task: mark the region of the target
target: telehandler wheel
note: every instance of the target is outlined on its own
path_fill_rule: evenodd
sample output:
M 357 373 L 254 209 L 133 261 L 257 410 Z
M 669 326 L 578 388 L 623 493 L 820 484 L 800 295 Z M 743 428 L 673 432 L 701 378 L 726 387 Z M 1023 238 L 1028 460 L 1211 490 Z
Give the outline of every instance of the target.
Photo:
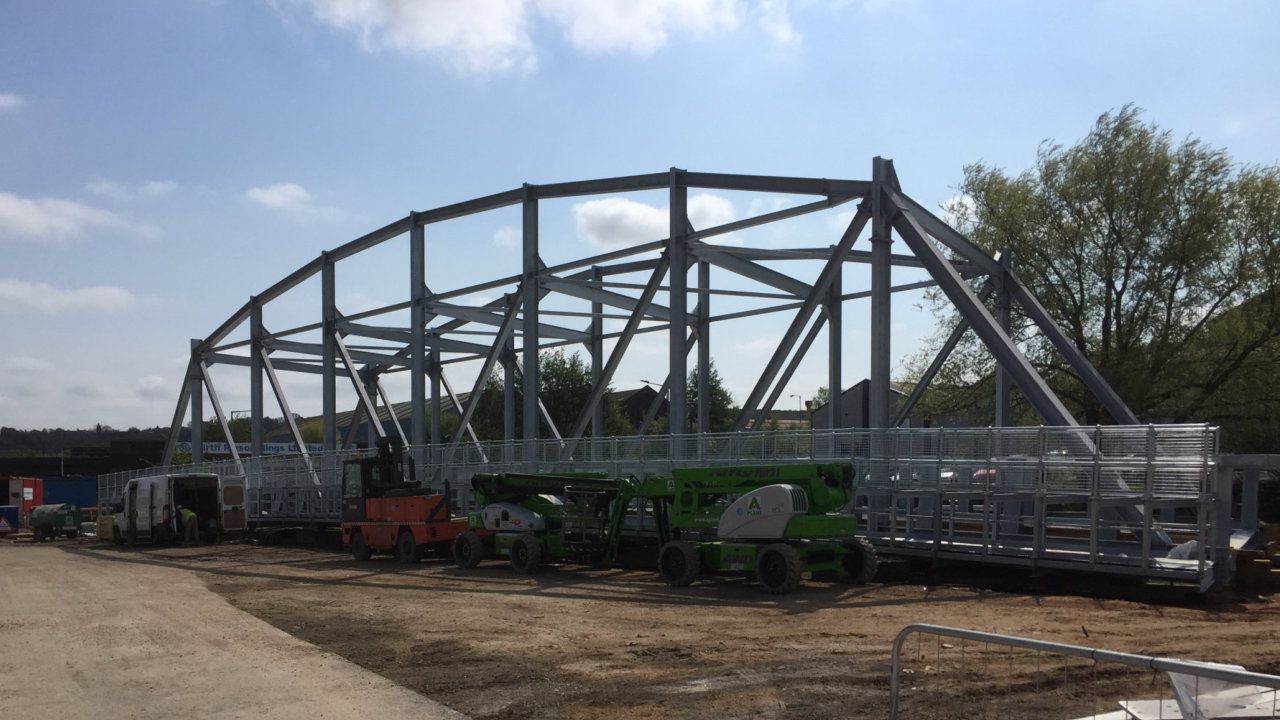
M 474 531 L 467 531 L 458 536 L 455 540 L 453 548 L 455 563 L 459 568 L 470 569 L 476 567 L 485 556 L 485 549 L 482 539 Z
M 33 532 L 33 541 L 37 543 L 43 542 L 45 538 L 45 531 L 44 527 L 36 527 Z
M 845 545 L 848 552 L 841 559 L 842 567 L 846 574 L 846 582 L 854 584 L 866 584 L 874 578 L 878 567 L 878 558 L 874 547 L 867 541 L 863 539 L 858 539 Z
M 521 534 L 514 539 L 510 551 L 510 562 L 513 569 L 517 572 L 523 574 L 531 574 L 537 571 L 540 563 L 541 547 L 538 538 L 531 534 Z
M 802 564 L 798 554 L 794 548 L 784 543 L 775 543 L 763 546 L 757 557 L 757 577 L 763 589 L 770 594 L 785 594 L 796 590 L 801 583 Z
M 73 530 L 68 530 L 63 533 L 67 539 L 73 539 L 77 537 L 79 531 Z
M 372 555 L 372 552 L 367 545 L 362 533 L 358 530 L 353 532 L 350 543 L 350 547 L 354 560 L 361 562 L 369 560 Z
M 113 525 L 112 530 L 112 538 L 113 544 L 119 546 L 125 544 L 125 539 L 121 533 L 120 529 Z
M 398 562 L 405 564 L 412 564 L 420 562 L 423 556 L 424 548 L 416 542 L 411 531 L 407 529 L 402 529 L 397 537 L 396 546 L 396 554 Z
M 662 546 L 659 553 L 659 571 L 662 578 L 667 584 L 676 587 L 687 587 L 697 580 L 700 573 L 700 563 L 696 547 L 691 542 L 675 540 L 669 542 Z

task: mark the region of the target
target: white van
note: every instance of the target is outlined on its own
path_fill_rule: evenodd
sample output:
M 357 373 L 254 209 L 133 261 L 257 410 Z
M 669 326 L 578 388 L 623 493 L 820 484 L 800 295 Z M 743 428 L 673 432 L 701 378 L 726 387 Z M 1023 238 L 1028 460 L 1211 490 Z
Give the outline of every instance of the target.
M 216 542 L 223 534 L 245 530 L 244 486 L 242 478 L 221 479 L 217 474 L 182 474 L 142 477 L 129 480 L 115 510 L 112 527 L 112 539 L 117 544 L 147 542 L 158 544 L 172 544 L 181 538 L 175 518 L 177 506 L 185 506 L 196 513 L 201 539 Z

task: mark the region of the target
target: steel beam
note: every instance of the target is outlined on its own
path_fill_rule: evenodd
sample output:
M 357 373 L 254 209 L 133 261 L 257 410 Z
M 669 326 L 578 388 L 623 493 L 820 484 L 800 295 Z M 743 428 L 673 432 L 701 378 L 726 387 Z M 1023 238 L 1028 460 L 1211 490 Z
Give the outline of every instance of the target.
M 376 408 L 367 390 L 365 382 L 360 376 L 350 354 L 346 348 L 340 336 L 336 332 L 333 341 L 345 367 L 354 389 L 360 401 L 364 406 L 370 420 L 370 427 L 375 432 L 378 439 L 386 438 L 386 433 L 377 414 Z
M 263 349 L 262 356 L 263 365 L 268 380 L 291 435 L 300 453 L 304 458 L 311 472 L 314 484 L 319 485 L 320 481 L 311 466 L 309 453 L 294 416 L 288 403 L 287 398 L 276 374 L 267 351 Z
M 337 315 L 335 300 L 336 288 L 334 259 L 327 252 L 321 254 L 323 346 L 322 357 L 322 406 L 323 446 L 326 451 L 333 451 L 337 449 L 337 435 L 335 422 L 336 408 L 336 352 L 334 342 L 338 332 L 336 327 Z
M 600 305 L 606 305 L 632 311 L 639 300 L 629 296 L 604 290 L 597 284 L 598 279 L 589 284 L 578 281 L 560 278 L 547 277 L 543 279 L 544 286 L 557 293 L 591 301 L 594 314 L 604 312 Z M 667 307 L 651 302 L 647 314 L 657 320 L 668 321 L 671 316 Z M 542 334 L 549 336 L 545 329 Z
M 512 333 L 520 307 L 520 299 L 518 294 L 508 295 L 509 306 L 490 351 L 485 358 L 459 422 L 459 427 L 470 428 L 473 415 L 479 404 L 487 382 Z M 447 450 L 446 461 L 451 461 L 460 442 L 460 437 L 455 435 Z
M 688 432 L 686 399 L 687 369 L 687 357 L 688 349 L 685 344 L 688 330 L 687 302 L 688 249 L 686 236 L 689 231 L 689 221 L 687 215 L 687 189 L 684 184 L 684 172 L 672 167 L 670 176 L 669 203 L 669 233 L 668 262 L 670 277 L 669 305 L 671 316 L 670 328 L 668 333 L 670 386 L 669 419 L 669 433 L 682 434 Z
M 987 274 L 996 274 L 1001 271 L 998 263 L 988 254 L 912 198 L 902 194 L 899 190 L 893 189 L 897 197 L 895 201 L 896 206 L 911 213 L 924 232 L 952 250 Z
M 872 246 L 870 322 L 870 379 L 868 387 L 868 423 L 871 428 L 889 427 L 890 417 L 891 327 L 891 301 L 890 288 L 892 284 L 890 259 L 892 242 L 890 221 L 883 200 L 883 190 L 888 184 L 889 161 L 876 156 L 873 161 L 872 220 L 871 242 Z
M 203 362 L 199 362 L 199 367 L 203 384 L 208 393 L 212 408 L 221 427 L 233 461 L 242 476 L 244 473 L 244 468 L 230 426 L 224 413 L 207 365 Z
M 197 339 L 191 339 L 191 356 L 187 385 L 190 395 L 192 464 L 196 466 L 203 464 L 203 409 L 202 376 L 201 369 L 203 361 L 201 354 L 202 342 Z
M 856 239 L 871 216 L 870 209 L 864 202 L 855 215 L 832 255 L 825 264 L 811 292 L 805 299 L 767 364 L 765 369 L 743 405 L 734 424 L 734 431 L 743 431 L 748 420 L 755 415 L 756 410 L 803 330 L 807 325 L 814 310 L 825 298 L 835 274 L 843 269 L 843 256 Z
M 396 431 L 398 437 L 404 447 L 409 447 L 410 443 L 402 425 L 396 412 L 394 404 L 384 387 L 379 378 L 375 377 L 373 381 L 378 395 L 381 399 L 388 411 L 389 418 Z
M 795 371 L 803 360 L 813 342 L 819 334 L 826 320 L 820 313 L 812 324 L 799 346 L 792 355 L 788 364 L 774 385 L 768 397 L 755 416 L 752 429 L 759 430 L 774 407 L 782 392 L 790 381 Z
M 588 344 L 591 366 L 591 382 L 593 387 L 599 384 L 602 376 L 604 359 L 603 342 L 603 298 L 593 299 L 591 307 L 590 334 L 590 340 Z M 605 425 L 605 409 L 603 401 L 593 409 L 591 420 L 592 437 L 599 438 L 603 436 Z M 598 267 L 592 267 L 592 280 L 597 283 L 601 281 L 602 276 Z M 636 301 L 628 309 L 634 312 Z M 628 301 L 634 300 L 628 297 Z
M 250 443 L 250 452 L 253 457 L 260 458 L 264 450 L 263 409 L 263 372 L 261 360 L 263 347 L 262 304 L 254 297 L 250 299 L 251 308 L 250 323 L 250 420 L 251 424 Z
M 751 191 L 790 194 L 858 197 L 867 195 L 871 188 L 871 183 L 866 181 L 847 180 L 730 174 L 687 172 L 684 183 L 686 187 L 713 189 Z
M 600 403 L 644 315 L 647 304 L 652 300 L 667 269 L 669 255 L 664 252 L 662 259 L 651 275 L 648 285 L 641 295 L 640 304 L 633 312 L 622 332 L 618 334 L 618 340 L 602 370 L 599 382 L 594 384 L 574 426 L 570 432 L 570 442 L 568 449 L 570 453 L 585 430 L 595 406 Z M 528 404 L 529 377 L 525 375 L 526 405 Z
M 841 398 L 843 390 L 842 369 L 842 344 L 843 268 L 833 279 L 829 294 L 824 306 L 828 323 L 828 388 L 829 400 L 827 404 L 828 428 L 835 429 L 839 427 Z M 811 428 L 813 416 L 811 411 L 810 418 Z
M 1006 287 L 1026 315 L 1032 320 L 1068 363 L 1118 424 L 1141 424 L 1134 414 L 1105 379 L 1051 318 L 1046 310 L 1018 279 L 1012 271 L 1007 270 L 1005 279 Z
M 969 328 L 969 323 L 961 316 L 952 331 L 922 376 L 917 382 L 909 396 L 903 401 L 898 410 L 893 423 L 893 427 L 900 427 L 910 414 Z M 979 291 L 977 296 L 979 303 L 985 303 L 994 290 L 994 285 L 989 279 Z
M 940 288 L 1000 363 L 1004 365 L 1024 395 L 1048 425 L 1073 426 L 1079 424 L 1031 364 L 977 298 L 973 291 L 941 252 L 929 239 L 925 230 L 910 211 L 899 204 L 900 195 L 890 190 L 885 190 L 886 200 L 897 212 L 892 225 L 911 249 L 924 263 Z
M 173 464 L 174 456 L 181 428 L 186 417 L 190 396 L 189 387 L 191 375 L 193 371 L 191 359 L 184 371 L 181 387 L 175 407 L 175 411 L 171 421 L 170 431 L 166 440 L 163 457 L 161 464 L 165 466 Z
M 438 345 L 433 343 L 430 348 L 428 371 L 430 378 L 430 391 L 431 395 L 430 412 L 430 442 L 433 447 L 439 447 L 442 442 L 442 434 L 441 379 L 443 370 L 440 358 L 440 349 Z
M 1002 331 L 1009 336 L 1011 331 L 1011 294 L 1005 279 L 1011 266 L 1008 247 L 1000 251 L 999 263 L 1005 271 L 993 276 L 996 299 L 996 319 Z M 1012 424 L 1012 417 L 1010 400 L 1011 380 L 1003 365 L 997 363 L 995 369 L 994 426 L 1004 427 Z
M 779 272 L 745 259 L 737 255 L 720 251 L 718 247 L 699 244 L 695 244 L 690 247 L 691 252 L 700 260 L 710 263 L 741 276 L 783 291 L 794 297 L 806 297 L 812 290 L 812 286 Z
M 854 196 L 847 195 L 828 197 L 814 202 L 787 208 L 744 219 L 731 222 L 692 232 L 688 236 L 689 241 L 700 240 L 791 218 L 814 212 L 832 208 L 853 200 Z
M 461 417 L 464 411 L 464 407 L 441 369 L 440 376 L 440 381 L 451 402 L 457 414 Z M 454 437 L 464 432 L 468 434 L 484 462 L 488 461 L 482 445 L 473 429 L 469 423 L 464 426 L 460 423 Z
M 412 225 L 409 242 L 411 315 L 409 340 L 411 360 L 410 398 L 411 406 L 410 412 L 411 442 L 413 446 L 426 445 L 428 434 L 426 406 L 426 384 L 427 350 L 425 346 L 426 333 L 425 326 L 427 321 L 425 307 L 427 292 L 425 280 L 425 229 L 416 223 L 416 214 L 411 213 Z
M 522 337 L 523 415 L 522 437 L 525 442 L 525 459 L 533 457 L 536 440 L 539 436 L 538 396 L 540 387 L 539 364 L 540 327 L 539 323 L 540 283 L 539 229 L 538 202 L 527 185 L 522 211 L 522 290 L 523 298 Z
M 710 341 L 710 264 L 704 261 L 697 264 L 698 305 L 695 310 L 697 323 L 696 328 L 696 340 L 698 352 L 697 367 L 697 431 L 701 433 L 711 432 L 710 410 L 711 406 L 710 372 L 711 368 Z

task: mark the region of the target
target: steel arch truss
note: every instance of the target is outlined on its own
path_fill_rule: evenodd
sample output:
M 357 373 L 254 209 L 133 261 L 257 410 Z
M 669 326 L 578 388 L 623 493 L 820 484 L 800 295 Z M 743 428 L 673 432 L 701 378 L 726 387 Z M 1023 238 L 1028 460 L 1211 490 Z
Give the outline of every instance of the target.
M 570 455 L 587 430 L 598 437 L 604 432 L 603 398 L 634 337 L 643 333 L 665 333 L 669 350 L 663 393 L 669 398 L 685 398 L 689 354 L 695 347 L 699 404 L 692 411 L 697 432 L 709 431 L 708 376 L 712 323 L 771 313 L 791 313 L 791 319 L 735 418 L 734 430 L 759 428 L 822 329 L 828 334 L 828 380 L 834 399 L 842 387 L 841 334 L 846 301 L 870 297 L 870 425 L 878 428 L 901 424 L 961 335 L 971 328 L 997 360 L 997 424 L 1008 422 L 1008 390 L 1015 384 L 1048 425 L 1070 426 L 1077 422 L 1009 336 L 1009 309 L 1016 302 L 1120 424 L 1136 423 L 1134 416 L 1014 274 L 1007 257 L 986 253 L 902 191 L 891 160 L 874 158 L 871 181 L 701 173 L 682 170 L 607 179 L 533 185 L 409 215 L 317 257 L 245 303 L 206 338 L 192 341 L 191 358 L 175 412 L 165 462 L 170 462 L 179 430 L 189 407 L 193 448 L 200 448 L 205 391 L 225 433 L 228 425 L 208 368 L 215 363 L 249 367 L 253 455 L 263 453 L 264 376 L 301 452 L 306 448 L 278 378 L 282 371 L 321 375 L 324 448 L 330 451 L 351 443 L 354 437 L 338 438 L 336 397 L 339 382 L 350 382 L 359 400 L 349 427 L 367 419 L 374 434 L 399 436 L 407 445 L 446 447 L 451 454 L 463 441 L 480 445 L 471 425 L 486 380 L 499 369 L 504 380 L 504 439 L 534 442 L 545 426 Z M 549 267 L 539 253 L 539 202 L 552 199 L 658 190 L 669 196 L 668 237 Z M 425 284 L 426 234 L 434 223 L 517 205 L 522 209 L 521 273 L 444 292 L 434 292 Z M 914 392 L 898 409 L 890 404 L 890 294 L 936 285 L 959 312 L 960 324 Z M 342 314 L 335 303 L 335 264 L 406 233 L 409 238 L 410 282 L 406 301 L 361 313 Z M 556 427 L 536 393 L 523 395 L 523 428 L 516 430 L 516 376 L 523 375 L 525 387 L 538 387 L 538 353 L 547 348 L 584 345 L 591 359 L 592 391 L 571 427 Z M 851 221 L 834 244 L 810 248 L 774 249 L 711 244 L 717 237 L 845 204 L 857 206 Z M 699 189 L 810 196 L 812 201 L 712 227 L 695 228 L 687 218 L 688 190 Z M 270 332 L 262 323 L 262 307 L 317 274 L 322 282 L 318 323 Z M 383 423 L 377 404 L 392 405 L 380 377 L 391 372 L 410 372 L 411 417 L 406 429 L 392 411 Z M 446 377 L 446 366 L 479 361 L 481 370 L 464 403 Z M 793 260 L 822 262 L 816 281 L 806 281 L 762 263 Z M 762 302 L 761 307 L 716 315 L 711 304 L 715 296 L 746 296 Z M 842 288 L 842 270 L 847 263 L 870 264 L 870 288 Z M 460 418 L 460 432 L 442 445 L 441 418 L 446 400 Z M 924 268 L 929 280 L 893 285 L 893 266 Z M 713 284 L 713 273 L 747 278 L 754 290 L 731 289 Z M 552 295 L 590 305 L 579 312 L 541 308 Z M 671 431 L 687 427 L 685 402 L 671 402 L 668 411 Z M 409 326 L 380 324 L 379 316 L 409 310 Z M 461 302 L 466 296 L 498 290 L 505 294 L 483 305 Z M 228 343 L 228 336 L 247 322 L 249 340 Z M 644 283 L 619 282 L 617 275 L 645 273 Z M 838 402 L 828 403 L 830 427 L 838 427 Z M 854 247 L 869 228 L 870 250 Z M 624 322 L 622 330 L 605 331 L 605 320 Z M 910 253 L 892 252 L 895 236 Z M 304 342 L 301 337 L 319 332 L 320 342 Z M 395 345 L 360 345 L 360 338 Z

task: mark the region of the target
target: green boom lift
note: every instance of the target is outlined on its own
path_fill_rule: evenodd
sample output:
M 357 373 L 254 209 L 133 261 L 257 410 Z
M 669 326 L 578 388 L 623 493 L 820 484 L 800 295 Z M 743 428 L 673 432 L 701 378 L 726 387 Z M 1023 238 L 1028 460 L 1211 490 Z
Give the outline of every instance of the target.
M 692 584 L 702 571 L 754 575 L 766 591 L 777 595 L 797 589 L 804 571 L 819 577 L 865 584 L 875 576 L 877 561 L 873 546 L 855 536 L 856 518 L 843 510 L 852 498 L 852 468 L 838 463 L 741 467 L 732 466 L 675 470 L 666 483 L 667 533 L 659 553 L 659 571 L 665 582 L 676 587 Z
M 567 561 L 596 565 L 616 562 L 625 536 L 636 540 L 648 534 L 654 547 L 658 545 L 657 524 L 653 517 L 631 511 L 638 492 L 645 486 L 633 478 L 613 479 L 602 473 L 589 473 L 552 475 L 504 473 L 500 474 L 478 474 L 471 479 L 478 510 L 469 514 L 470 531 L 458 537 L 455 543 L 455 561 L 462 568 L 472 568 L 489 554 L 506 556 L 517 573 L 534 573 L 542 563 Z M 474 530 L 490 530 L 492 535 L 482 536 Z

